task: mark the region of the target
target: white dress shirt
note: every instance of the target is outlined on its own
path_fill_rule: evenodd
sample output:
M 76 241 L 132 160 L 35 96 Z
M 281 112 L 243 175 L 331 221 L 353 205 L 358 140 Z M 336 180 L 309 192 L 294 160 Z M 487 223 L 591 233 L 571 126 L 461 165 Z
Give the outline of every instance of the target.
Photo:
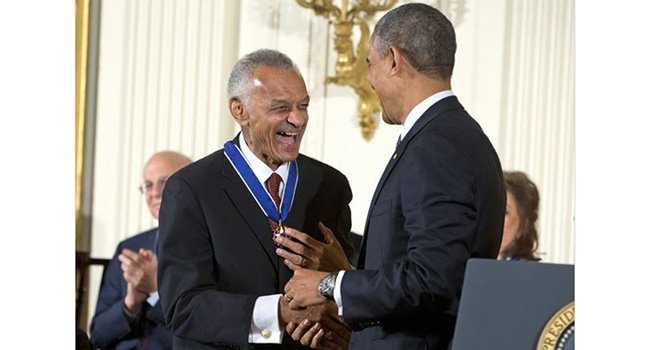
M 258 343 L 281 344 L 284 331 L 280 329 L 278 314 L 278 309 L 280 294 L 276 294 L 258 297 L 255 302 L 248 339 L 249 343 Z M 288 163 L 284 163 L 279 166 L 277 170 L 273 171 L 252 152 L 246 143 L 241 133 L 239 136 L 239 144 L 244 158 L 261 184 L 264 185 L 266 181 L 274 172 L 281 176 L 282 180 L 279 189 L 280 198 L 282 198 L 284 187 L 288 177 Z

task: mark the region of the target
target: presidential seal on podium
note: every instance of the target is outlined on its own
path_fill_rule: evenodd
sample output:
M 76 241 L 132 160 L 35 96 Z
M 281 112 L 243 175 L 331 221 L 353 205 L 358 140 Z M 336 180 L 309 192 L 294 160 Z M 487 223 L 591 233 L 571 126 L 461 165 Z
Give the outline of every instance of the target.
M 575 332 L 575 307 L 574 300 L 559 310 L 549 319 L 539 337 L 537 346 L 537 350 L 575 350 L 575 342 L 574 338 Z

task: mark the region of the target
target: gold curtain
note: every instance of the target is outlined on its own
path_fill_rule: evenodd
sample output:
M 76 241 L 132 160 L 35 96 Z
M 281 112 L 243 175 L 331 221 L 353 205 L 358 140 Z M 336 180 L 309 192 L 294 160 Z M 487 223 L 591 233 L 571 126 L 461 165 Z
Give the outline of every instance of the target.
M 88 44 L 89 12 L 89 4 L 90 0 L 76 0 L 76 36 L 75 41 L 76 45 L 75 49 L 76 53 L 75 89 L 75 135 L 76 139 L 75 146 L 75 220 L 76 233 L 75 231 L 76 250 L 80 250 L 81 238 L 81 203 L 83 183 L 83 162 L 85 119 L 86 103 L 86 83 Z

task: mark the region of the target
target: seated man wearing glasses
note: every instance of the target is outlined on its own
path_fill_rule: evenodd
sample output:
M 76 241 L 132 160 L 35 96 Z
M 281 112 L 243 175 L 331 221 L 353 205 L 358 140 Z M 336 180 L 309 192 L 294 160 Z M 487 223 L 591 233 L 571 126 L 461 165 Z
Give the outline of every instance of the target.
M 142 349 L 159 350 L 172 348 L 172 333 L 164 324 L 164 318 L 158 301 L 157 274 L 157 257 L 158 229 L 154 228 L 129 238 L 119 243 L 114 256 L 107 268 L 104 282 L 99 294 L 96 310 L 91 327 L 91 340 L 95 347 L 102 349 Z M 166 180 L 175 172 L 192 161 L 185 155 L 171 151 L 163 151 L 154 154 L 147 162 L 143 170 L 143 183 L 140 187 L 140 191 L 145 197 L 148 208 L 153 218 L 158 219 L 163 190 Z

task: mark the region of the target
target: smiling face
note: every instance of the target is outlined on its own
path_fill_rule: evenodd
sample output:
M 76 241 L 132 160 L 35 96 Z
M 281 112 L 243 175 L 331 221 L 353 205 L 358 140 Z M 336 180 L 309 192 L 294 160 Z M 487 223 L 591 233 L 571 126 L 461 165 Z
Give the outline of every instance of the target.
M 233 97 L 230 102 L 230 109 L 237 122 L 241 125 L 244 138 L 247 144 L 253 153 L 273 170 L 283 163 L 294 160 L 298 157 L 300 145 L 308 120 L 308 111 L 309 99 L 304 82 L 299 73 L 294 70 L 283 70 L 266 66 L 262 66 L 253 70 L 253 85 L 247 102 Z

